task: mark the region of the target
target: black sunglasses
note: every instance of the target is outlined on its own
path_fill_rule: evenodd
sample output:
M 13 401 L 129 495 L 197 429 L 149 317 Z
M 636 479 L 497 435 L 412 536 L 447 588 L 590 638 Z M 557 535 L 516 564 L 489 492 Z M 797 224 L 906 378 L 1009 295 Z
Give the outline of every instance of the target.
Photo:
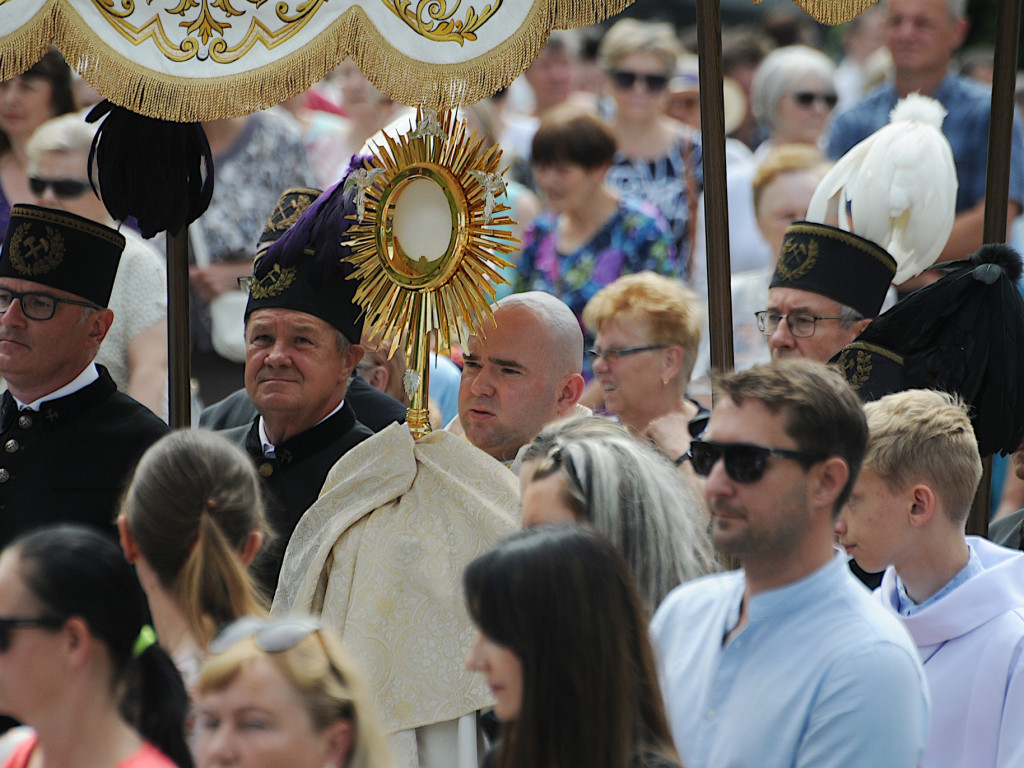
M 41 197 L 48 187 L 52 188 L 55 197 L 59 199 L 71 199 L 79 197 L 91 188 L 89 182 L 71 179 L 46 179 L 38 177 L 29 177 L 29 183 L 30 189 L 35 196 Z
M 251 616 L 238 619 L 226 627 L 210 642 L 209 649 L 212 654 L 222 653 L 244 639 L 253 637 L 258 648 L 270 654 L 289 650 L 294 647 L 306 637 L 319 631 L 322 625 L 314 619 L 306 617 L 292 617 L 273 620 Z
M 801 462 L 807 466 L 827 458 L 827 454 L 765 447 L 752 444 L 740 443 L 720 443 L 702 440 L 693 440 L 690 445 L 688 456 L 695 472 L 701 476 L 708 476 L 717 461 L 723 457 L 726 473 L 730 479 L 738 483 L 753 483 L 759 481 L 766 472 L 768 456 L 776 456 Z
M 668 75 L 638 73 L 624 70 L 613 70 L 610 74 L 612 81 L 615 86 L 624 90 L 632 88 L 637 81 L 641 82 L 649 92 L 654 93 L 661 92 L 667 86 L 669 79 Z
M 834 93 L 819 93 L 803 91 L 793 93 L 793 97 L 797 104 L 805 108 L 813 105 L 818 100 L 831 110 L 838 104 L 838 96 Z
M 64 625 L 64 620 L 51 617 L 28 618 L 18 617 L 2 617 L 0 621 L 0 653 L 5 653 L 10 648 L 11 634 L 12 629 L 32 627 L 38 628 L 57 629 Z

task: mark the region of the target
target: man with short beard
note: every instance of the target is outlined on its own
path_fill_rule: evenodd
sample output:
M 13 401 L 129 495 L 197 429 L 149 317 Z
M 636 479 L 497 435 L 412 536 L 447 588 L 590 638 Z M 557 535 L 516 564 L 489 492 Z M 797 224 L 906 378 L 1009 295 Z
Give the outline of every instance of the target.
M 670 726 L 683 763 L 691 768 L 730 765 L 815 766 L 880 766 L 910 768 L 917 765 L 927 740 L 929 708 L 921 664 L 906 631 L 851 576 L 844 556 L 833 547 L 834 519 L 847 499 L 858 472 L 867 442 L 867 427 L 860 401 L 838 373 L 815 361 L 779 361 L 721 377 L 716 383 L 719 395 L 703 439 L 692 441 L 690 456 L 695 473 L 706 478 L 705 494 L 712 517 L 712 536 L 718 550 L 739 560 L 741 569 L 692 581 L 669 593 L 652 620 L 652 634 L 661 659 L 663 687 Z

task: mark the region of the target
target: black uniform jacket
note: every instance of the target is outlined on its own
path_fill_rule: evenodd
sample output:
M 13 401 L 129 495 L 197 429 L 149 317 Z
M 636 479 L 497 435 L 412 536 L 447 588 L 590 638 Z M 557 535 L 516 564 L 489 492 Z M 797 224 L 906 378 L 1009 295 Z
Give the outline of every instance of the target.
M 105 369 L 99 365 L 100 378 L 75 393 L 42 404 L 40 412 L 20 411 L 11 393 L 5 392 L 0 403 L 0 547 L 5 546 L 23 530 L 60 522 L 76 522 L 92 525 L 115 537 L 116 531 L 114 523 L 123 489 L 142 453 L 170 429 L 164 422 L 144 406 L 119 390 Z

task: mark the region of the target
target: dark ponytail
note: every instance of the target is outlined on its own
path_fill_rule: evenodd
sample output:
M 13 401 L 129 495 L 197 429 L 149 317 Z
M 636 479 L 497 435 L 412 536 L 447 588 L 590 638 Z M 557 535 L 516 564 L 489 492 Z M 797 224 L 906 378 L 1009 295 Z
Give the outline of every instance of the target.
M 154 642 L 146 648 L 135 658 L 131 673 L 134 685 L 132 695 L 126 696 L 123 711 L 128 721 L 146 740 L 150 742 L 181 768 L 193 768 L 192 755 L 184 736 L 186 720 L 190 704 L 188 694 L 179 671 L 171 658 L 162 647 Z
M 114 672 L 115 684 L 126 688 L 120 707 L 125 718 L 140 734 L 181 768 L 193 768 L 193 761 L 184 736 L 184 727 L 189 705 L 188 696 L 179 672 L 166 652 L 154 642 L 145 642 L 150 630 L 139 639 L 148 616 L 146 599 L 133 571 L 114 542 L 97 531 L 78 525 L 59 525 L 35 530 L 16 539 L 8 548 L 18 554 L 23 582 L 45 608 L 47 614 L 62 619 L 78 617 L 85 621 L 91 634 L 106 646 Z

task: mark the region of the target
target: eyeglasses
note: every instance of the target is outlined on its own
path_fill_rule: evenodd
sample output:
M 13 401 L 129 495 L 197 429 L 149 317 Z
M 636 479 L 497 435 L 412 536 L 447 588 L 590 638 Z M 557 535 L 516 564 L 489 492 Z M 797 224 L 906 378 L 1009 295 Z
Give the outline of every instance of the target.
M 626 348 L 602 350 L 594 347 L 587 350 L 587 354 L 592 360 L 599 358 L 613 363 L 621 357 L 627 356 L 647 351 L 657 350 L 666 348 L 669 345 L 661 344 L 650 345 Z
M 763 447 L 758 445 L 741 443 L 719 443 L 711 441 L 693 440 L 690 445 L 688 456 L 695 472 L 701 476 L 707 477 L 720 457 L 724 457 L 725 471 L 729 478 L 736 482 L 745 484 L 757 482 L 763 477 L 767 467 L 767 457 L 774 456 L 795 460 L 807 465 L 824 460 L 827 456 L 821 453 Z
M 769 336 L 775 333 L 782 320 L 786 320 L 787 325 L 792 336 L 799 338 L 807 338 L 813 336 L 816 331 L 816 323 L 821 320 L 844 320 L 848 318 L 837 316 L 816 316 L 804 313 L 782 314 L 768 310 L 764 310 L 754 313 L 759 330 L 764 334 Z
M 838 104 L 838 96 L 834 93 L 818 93 L 806 91 L 799 91 L 792 94 L 794 101 L 800 106 L 804 108 L 810 108 L 815 102 L 819 102 L 829 110 L 833 109 Z
M 319 621 L 306 617 L 289 617 L 275 620 L 249 616 L 238 619 L 226 627 L 210 642 L 209 649 L 212 654 L 222 653 L 244 639 L 254 638 L 258 648 L 270 654 L 290 650 L 309 635 L 319 632 L 322 626 Z
M 19 628 L 37 628 L 58 629 L 64 625 L 64 620 L 51 617 L 28 618 L 14 617 L 2 617 L 0 621 L 0 653 L 6 653 L 10 647 L 11 637 L 11 630 Z
M 0 289 L 0 315 L 5 314 L 10 308 L 15 300 L 20 300 L 22 312 L 29 319 L 40 321 L 45 321 L 53 318 L 58 303 L 63 303 L 95 309 L 103 309 L 99 305 L 89 302 L 58 298 L 45 293 L 25 292 L 16 292 L 5 289 Z
M 616 87 L 625 90 L 631 89 L 638 80 L 644 85 L 645 89 L 651 93 L 659 93 L 664 90 L 668 83 L 669 79 L 668 75 L 656 74 L 647 74 L 621 70 L 613 70 L 610 74 L 611 80 Z
M 44 194 L 47 187 L 52 188 L 54 196 L 59 199 L 71 199 L 79 197 L 91 189 L 90 182 L 72 179 L 46 179 L 38 177 L 29 177 L 29 183 L 30 189 L 35 196 L 40 197 Z

